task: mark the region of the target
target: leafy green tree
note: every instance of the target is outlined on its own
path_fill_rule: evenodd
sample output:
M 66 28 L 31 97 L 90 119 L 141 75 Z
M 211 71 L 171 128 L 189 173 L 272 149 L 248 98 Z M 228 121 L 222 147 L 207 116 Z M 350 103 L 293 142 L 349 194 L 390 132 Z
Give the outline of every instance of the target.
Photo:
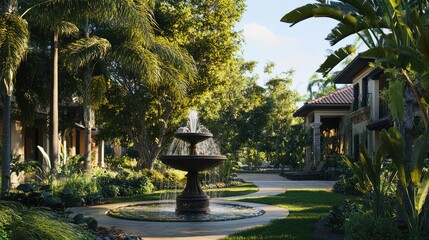
M 298 154 L 290 159 L 291 156 L 287 152 L 289 145 L 289 139 L 294 139 L 293 134 L 297 134 L 297 132 L 293 133 L 291 127 L 297 123 L 296 117 L 294 119 L 293 114 L 297 109 L 296 103 L 301 100 L 299 94 L 291 88 L 294 71 L 291 70 L 272 77 L 266 84 L 267 88 L 266 100 L 266 104 L 270 105 L 271 109 L 268 113 L 268 119 L 264 131 L 263 131 L 265 139 L 263 141 L 264 149 L 272 162 L 285 164 L 292 159 L 294 160 L 293 166 L 302 160 L 297 160 L 295 159 L 302 155 Z M 267 70 L 266 68 L 267 73 L 271 72 Z
M 3 105 L 3 128 L 2 151 L 2 176 L 1 193 L 4 194 L 8 192 L 10 187 L 10 170 L 11 148 L 11 100 L 13 93 L 16 73 L 22 61 L 25 57 L 28 50 L 29 34 L 27 23 L 18 12 L 18 0 L 6 0 L 1 2 L 0 25 L 0 61 L 3 65 L 0 69 L 0 77 L 3 83 L 2 94 L 4 98 Z
M 162 148 L 167 134 L 170 130 L 172 122 L 183 119 L 176 114 L 186 114 L 186 111 L 177 111 L 183 106 L 181 102 L 185 95 L 187 85 L 192 82 L 196 74 L 194 62 L 189 54 L 175 43 L 168 41 L 158 35 L 150 45 L 140 45 L 135 53 L 126 45 L 122 45 L 120 49 L 125 51 L 124 59 L 130 56 L 141 57 L 141 62 L 149 65 L 144 68 L 149 73 L 156 73 L 156 75 L 143 75 L 133 72 L 134 67 L 126 64 L 117 65 L 118 60 L 112 59 L 109 65 L 115 70 L 110 73 L 111 86 L 107 93 L 107 102 L 102 104 L 100 111 L 102 132 L 101 137 L 109 139 L 119 138 L 123 143 L 136 149 L 139 153 L 139 166 L 151 169 Z
M 203 105 L 199 107 L 199 115 L 203 123 L 213 134 L 218 144 L 221 148 L 223 154 L 229 153 L 233 154 L 243 145 L 238 139 L 240 123 L 243 115 L 262 103 L 261 96 L 257 97 L 254 92 L 249 90 L 250 88 L 257 87 L 256 82 L 256 76 L 250 76 L 257 62 L 246 62 L 242 59 L 237 59 L 236 64 L 231 64 L 231 68 L 225 69 L 225 76 L 232 80 L 226 81 L 224 85 L 218 86 L 210 92 L 210 98 L 206 99 Z
M 235 24 L 239 21 L 244 10 L 244 1 L 222 0 L 192 0 L 188 1 L 166 0 L 161 0 L 157 5 L 155 12 L 155 18 L 160 28 L 157 34 L 164 36 L 171 41 L 175 41 L 189 52 L 197 64 L 198 78 L 195 82 L 188 86 L 189 106 L 199 109 L 203 102 L 208 101 L 213 97 L 212 90 L 216 94 L 220 92 L 219 87 L 225 85 L 229 85 L 232 80 L 227 74 L 231 72 L 229 68 L 237 68 L 234 65 L 237 60 L 235 57 L 239 49 L 241 39 L 238 31 L 234 29 Z
M 235 55 L 239 48 L 239 36 L 233 26 L 239 19 L 244 9 L 243 1 L 233 1 L 229 0 L 215 1 L 210 1 L 158 1 L 155 7 L 154 16 L 158 26 L 155 34 L 166 42 L 174 43 L 187 50 L 195 62 L 198 74 L 194 81 L 189 81 L 186 77 L 187 73 L 183 74 L 184 68 L 177 68 L 180 70 L 164 75 L 164 81 L 153 89 L 141 83 L 135 85 L 144 87 L 135 93 L 127 88 L 123 89 L 130 95 L 137 96 L 136 101 L 151 103 L 140 108 L 146 107 L 146 111 L 144 120 L 132 125 L 135 131 L 146 131 L 145 139 L 137 140 L 142 134 L 134 134 L 133 147 L 143 146 L 143 142 L 151 143 L 140 151 L 141 157 L 150 156 L 144 165 L 149 168 L 166 138 L 165 134 L 175 130 L 190 108 L 196 108 L 201 112 L 210 108 L 207 106 L 215 106 L 212 111 L 207 111 L 199 115 L 207 117 L 207 122 L 217 119 L 222 105 L 215 102 L 221 98 L 226 99 L 226 89 L 233 85 L 239 69 Z M 186 90 L 175 88 L 170 84 L 186 82 Z M 128 110 L 132 114 L 140 113 L 136 111 Z M 126 88 L 125 83 L 117 82 Z M 175 69 L 170 67 L 163 70 Z M 164 62 L 167 58 L 160 59 Z M 158 114 L 162 112 L 170 114 Z

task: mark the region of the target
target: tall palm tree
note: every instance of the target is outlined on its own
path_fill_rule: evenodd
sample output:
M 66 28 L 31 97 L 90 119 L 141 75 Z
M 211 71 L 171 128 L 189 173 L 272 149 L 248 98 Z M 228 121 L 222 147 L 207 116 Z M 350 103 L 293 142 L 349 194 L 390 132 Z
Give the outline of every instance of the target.
M 108 39 L 97 36 L 97 30 L 106 30 L 106 25 L 113 24 L 118 24 L 116 19 L 111 20 L 111 16 L 116 14 L 117 18 L 123 14 L 112 11 L 108 14 L 95 18 L 88 12 L 82 19 L 78 19 L 82 26 L 83 37 L 70 44 L 66 47 L 62 51 L 66 68 L 72 71 L 80 72 L 79 76 L 82 86 L 81 85 L 82 102 L 84 110 L 85 141 L 84 145 L 86 161 L 85 166 L 86 171 L 90 171 L 91 163 L 91 155 L 92 130 L 95 125 L 95 115 L 94 108 L 97 104 L 91 94 L 91 86 L 99 77 L 94 78 L 94 71 L 97 65 L 100 65 L 106 57 L 111 47 L 111 44 Z M 150 15 L 145 15 L 148 7 L 139 6 L 140 15 L 136 16 L 132 15 L 124 15 L 128 18 L 122 18 L 120 25 L 128 26 L 132 32 L 128 38 L 137 32 L 140 38 L 139 40 L 148 43 L 152 42 L 150 38 L 152 37 Z M 144 26 L 138 25 L 139 29 L 130 23 L 138 17 Z M 128 64 L 136 64 L 132 58 L 128 58 Z
M 60 33 L 60 26 L 67 22 L 72 22 L 78 24 L 83 24 L 85 30 L 89 30 L 91 21 L 96 22 L 112 21 L 119 18 L 128 18 L 129 22 L 133 22 L 134 26 L 140 28 L 145 34 L 147 42 L 150 38 L 150 20 L 146 4 L 138 2 L 129 1 L 101 0 L 94 1 L 76 0 L 47 1 L 33 0 L 36 6 L 31 12 L 40 24 L 52 30 L 52 91 L 51 116 L 51 132 L 50 151 L 52 166 L 57 165 L 58 153 L 58 45 Z M 86 131 L 85 145 L 86 165 L 88 170 L 90 165 L 91 149 L 90 143 L 91 139 L 90 130 L 92 126 L 91 116 L 94 112 L 88 108 L 86 100 L 84 103 L 84 119 Z M 84 78 L 86 82 L 87 87 L 89 82 L 91 69 L 88 62 L 86 78 Z M 89 41 L 89 31 L 85 31 L 85 36 Z M 95 46 L 92 38 L 91 47 Z M 142 13 L 147 13 L 144 17 Z
M 64 64 L 70 70 L 78 73 L 82 83 L 83 106 L 87 106 L 85 111 L 87 119 L 86 123 L 86 136 L 91 137 L 90 130 L 93 125 L 92 119 L 88 118 L 98 106 L 98 102 L 94 100 L 94 95 L 91 91 L 93 83 L 102 75 L 107 76 L 126 88 L 132 85 L 133 90 L 129 89 L 134 94 L 142 89 L 146 91 L 157 91 L 161 89 L 169 89 L 169 95 L 176 95 L 185 92 L 186 81 L 195 75 L 195 70 L 192 58 L 182 49 L 161 37 L 153 37 L 153 41 L 147 41 L 144 32 L 125 22 L 105 22 L 101 24 L 92 23 L 91 34 L 85 34 L 83 38 L 79 39 L 62 49 Z M 161 148 L 148 147 L 148 132 L 143 129 L 134 142 L 140 153 L 142 158 L 149 159 L 146 166 L 150 167 L 157 156 Z M 162 128 L 158 134 L 157 139 L 161 142 L 168 128 Z M 169 112 L 167 111 L 162 115 L 169 116 Z M 149 109 L 139 109 L 139 111 L 149 111 Z M 144 123 L 145 119 L 139 120 Z
M 1 191 L 2 195 L 8 192 L 10 188 L 10 170 L 11 148 L 11 98 L 13 93 L 15 77 L 17 71 L 28 50 L 29 34 L 27 23 L 18 13 L 18 0 L 2 0 L 0 19 L 0 61 L 2 64 L 0 68 L 0 76 L 3 88 L 2 92 L 3 98 L 3 122 L 2 157 L 2 178 Z

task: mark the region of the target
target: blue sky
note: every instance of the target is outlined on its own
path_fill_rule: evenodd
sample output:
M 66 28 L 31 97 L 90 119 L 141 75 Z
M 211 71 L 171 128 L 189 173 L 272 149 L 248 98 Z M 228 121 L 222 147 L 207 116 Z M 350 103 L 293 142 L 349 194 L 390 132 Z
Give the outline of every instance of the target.
M 329 19 L 315 18 L 301 22 L 292 27 L 285 23 L 279 22 L 283 15 L 292 10 L 308 3 L 315 3 L 315 0 L 247 0 L 246 4 L 247 8 L 240 22 L 236 28 L 243 31 L 245 42 L 242 47 L 243 55 L 246 60 L 254 60 L 258 62 L 256 72 L 260 77 L 259 82 L 262 86 L 269 77 L 263 74 L 263 68 L 268 61 L 272 61 L 276 64 L 275 73 L 278 74 L 286 71 L 292 68 L 296 70 L 292 88 L 296 90 L 301 94 L 305 94 L 308 81 L 324 60 L 328 54 L 328 49 L 334 50 L 341 46 L 345 46 L 347 42 L 339 42 L 337 46 L 331 47 L 328 41 L 324 40 L 330 30 L 336 25 L 335 21 Z M 345 39 L 350 42 L 353 40 Z

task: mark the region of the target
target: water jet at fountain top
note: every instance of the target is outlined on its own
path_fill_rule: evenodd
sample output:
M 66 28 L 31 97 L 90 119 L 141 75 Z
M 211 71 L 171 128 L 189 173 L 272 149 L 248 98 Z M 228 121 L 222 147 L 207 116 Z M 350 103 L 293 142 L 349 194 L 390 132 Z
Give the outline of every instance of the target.
M 212 138 L 212 134 L 206 127 L 199 123 L 198 118 L 198 113 L 194 110 L 190 110 L 189 117 L 187 122 L 187 126 L 179 128 L 175 133 L 175 138 L 167 151 L 167 155 L 190 155 L 189 148 L 187 142 L 182 139 L 181 135 L 186 138 L 188 132 L 191 136 L 193 132 L 194 133 L 201 133 L 201 137 L 207 140 L 199 142 L 196 146 L 196 155 L 221 155 L 220 151 L 218 146 Z M 194 138 L 198 141 L 197 137 Z M 195 142 L 190 144 L 196 144 Z

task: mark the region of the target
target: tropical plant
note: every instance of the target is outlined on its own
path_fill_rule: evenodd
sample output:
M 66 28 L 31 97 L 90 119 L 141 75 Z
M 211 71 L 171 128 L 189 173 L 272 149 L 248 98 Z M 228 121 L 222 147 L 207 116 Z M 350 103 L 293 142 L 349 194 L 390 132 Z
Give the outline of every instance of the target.
M 386 202 L 389 190 L 392 189 L 394 177 L 396 176 L 396 172 L 385 167 L 390 163 L 386 159 L 386 154 L 384 148 L 379 148 L 376 153 L 370 155 L 367 150 L 366 147 L 361 145 L 360 148 L 361 150 L 359 160 L 352 162 L 347 156 L 343 156 L 343 159 L 346 164 L 354 173 L 358 178 L 361 189 L 365 189 L 367 183 L 370 183 L 373 200 L 371 203 L 375 217 L 385 217 L 389 215 L 386 210 L 387 206 Z
M 360 201 L 358 199 L 354 200 L 349 199 L 345 199 L 342 203 L 334 206 L 332 208 L 326 215 L 322 217 L 321 221 L 324 226 L 334 231 L 339 232 L 344 232 L 344 226 L 345 224 L 352 214 L 360 213 L 361 214 L 365 212 L 364 204 Z
M 424 208 L 429 189 L 429 175 L 423 171 L 429 147 L 429 130 L 426 130 L 416 141 L 412 150 L 411 162 L 408 164 L 406 160 L 405 149 L 405 140 L 399 131 L 395 128 L 391 128 L 387 131 L 383 130 L 380 135 L 381 141 L 381 146 L 392 159 L 392 161 L 398 171 L 397 175 L 401 186 L 402 191 L 398 190 L 397 196 L 400 204 L 405 215 L 411 238 L 414 239 L 419 239 L 421 234 L 423 220 L 428 212 Z
M 417 80 L 410 77 L 413 71 L 426 77 L 429 69 L 429 51 L 426 44 L 429 40 L 429 34 L 426 30 L 427 8 L 429 4 L 425 1 L 411 0 L 393 1 L 389 0 L 367 1 L 355 1 L 341 0 L 337 1 L 317 0 L 318 3 L 310 4 L 295 9 L 283 16 L 281 21 L 294 24 L 312 17 L 324 17 L 331 18 L 339 22 L 327 37 L 332 46 L 351 35 L 357 34 L 368 48 L 361 56 L 374 58 L 377 65 L 388 72 L 394 71 L 402 75 L 405 83 L 412 91 L 419 105 L 426 127 L 428 124 L 428 118 L 423 99 L 427 102 L 428 96 L 421 96 L 422 92 L 418 91 Z M 326 73 L 348 56 L 356 51 L 355 47 L 349 45 L 336 51 L 327 58 L 318 71 Z M 392 99 L 402 100 L 401 95 L 393 95 Z M 420 85 L 427 93 L 427 84 Z
M 371 239 L 384 240 L 398 240 L 402 239 L 401 232 L 396 226 L 393 219 L 388 217 L 375 217 L 369 212 L 365 213 L 357 213 L 351 214 L 350 219 L 344 224 L 346 239 L 353 240 Z
M 3 1 L 1 6 L 0 21 L 0 62 L 2 62 L 2 66 L 0 69 L 0 77 L 2 80 L 2 95 L 4 96 L 3 107 L 3 125 L 2 154 L 2 166 L 1 189 L 1 195 L 6 194 L 10 188 L 10 170 L 11 148 L 11 100 L 14 89 L 15 76 L 18 68 L 25 57 L 28 50 L 29 34 L 27 23 L 18 12 L 18 0 L 10 0 L 8 1 Z
M 52 50 L 53 102 L 51 106 L 51 118 L 51 159 L 54 169 L 58 159 L 58 148 L 56 139 L 58 139 L 58 115 L 58 96 L 57 92 L 58 82 L 58 44 L 61 36 L 76 36 L 79 31 L 78 26 L 82 26 L 83 38 L 74 41 L 70 46 L 74 47 L 73 51 L 61 58 L 67 59 L 68 67 L 74 73 L 72 77 L 81 80 L 80 92 L 83 100 L 84 108 L 84 121 L 86 129 L 85 147 L 86 165 L 87 170 L 89 170 L 91 153 L 90 149 L 91 135 L 90 129 L 94 126 L 94 114 L 93 110 L 98 102 L 93 100 L 104 93 L 100 87 L 99 80 L 105 81 L 101 74 L 97 70 L 97 76 L 91 76 L 94 69 L 95 62 L 105 57 L 107 47 L 111 44 L 104 38 L 98 37 L 92 33 L 96 30 L 107 29 L 100 25 L 116 23 L 116 25 L 129 26 L 139 30 L 140 35 L 142 41 L 149 43 L 151 42 L 152 22 L 149 7 L 150 3 L 123 1 L 104 0 L 90 3 L 86 1 L 44 1 L 34 0 L 27 3 L 34 6 L 29 13 L 29 17 L 33 19 L 35 25 L 37 25 L 46 32 L 53 33 L 52 42 L 49 48 Z M 130 36 L 134 35 L 133 31 L 124 31 L 124 35 Z M 140 66 L 133 70 L 149 72 Z M 99 94 L 95 98 L 93 94 L 93 89 L 97 89 Z M 70 39 L 66 39 L 69 41 L 62 41 L 63 45 L 68 45 Z M 129 56 L 121 59 L 136 59 Z M 120 17 L 122 21 L 115 21 Z M 67 52 L 64 48 L 62 53 Z

